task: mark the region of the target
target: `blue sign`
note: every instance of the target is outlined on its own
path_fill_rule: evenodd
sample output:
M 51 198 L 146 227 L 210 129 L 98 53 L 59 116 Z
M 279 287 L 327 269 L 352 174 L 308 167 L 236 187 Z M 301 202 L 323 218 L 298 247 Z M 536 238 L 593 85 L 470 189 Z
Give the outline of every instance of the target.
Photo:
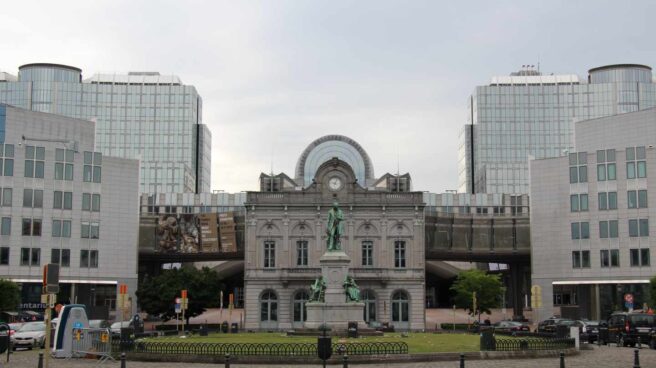
M 76 321 L 73 326 L 74 329 L 82 329 L 83 327 L 83 323 L 79 321 Z
M 625 302 L 625 307 L 628 309 L 633 309 L 633 303 Z

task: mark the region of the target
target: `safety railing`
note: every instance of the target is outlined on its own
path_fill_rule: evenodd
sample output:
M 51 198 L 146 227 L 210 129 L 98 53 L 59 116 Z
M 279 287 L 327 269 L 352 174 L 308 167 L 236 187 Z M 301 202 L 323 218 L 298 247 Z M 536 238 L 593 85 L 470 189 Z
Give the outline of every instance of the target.
M 113 359 L 111 354 L 112 352 L 112 337 L 109 329 L 101 329 L 82 328 L 73 330 L 72 349 L 72 357 L 85 357 L 89 355 L 93 355 L 98 357 L 100 362 L 103 362 L 109 359 Z
M 534 350 L 561 350 L 575 347 L 575 340 L 572 338 L 515 338 L 511 339 L 505 338 L 497 338 L 494 344 L 495 351 L 511 351 Z

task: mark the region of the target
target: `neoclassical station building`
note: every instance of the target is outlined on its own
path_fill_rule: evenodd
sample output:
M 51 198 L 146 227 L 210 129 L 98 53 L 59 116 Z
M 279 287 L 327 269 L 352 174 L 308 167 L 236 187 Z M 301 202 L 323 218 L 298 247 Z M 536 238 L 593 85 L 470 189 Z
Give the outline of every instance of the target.
M 321 274 L 319 259 L 326 249 L 326 221 L 328 212 L 336 200 L 344 213 L 344 233 L 341 246 L 351 259 L 350 274 L 359 285 L 364 306 L 363 315 L 365 321 L 387 322 L 402 330 L 420 330 L 425 328 L 425 312 L 424 200 L 422 192 L 411 192 L 411 176 L 386 174 L 377 178 L 369 155 L 356 141 L 340 135 L 328 135 L 313 141 L 299 157 L 293 179 L 284 173 L 260 176 L 260 191 L 246 193 L 245 240 L 246 244 L 244 276 L 245 328 L 274 330 L 303 328 L 311 283 Z

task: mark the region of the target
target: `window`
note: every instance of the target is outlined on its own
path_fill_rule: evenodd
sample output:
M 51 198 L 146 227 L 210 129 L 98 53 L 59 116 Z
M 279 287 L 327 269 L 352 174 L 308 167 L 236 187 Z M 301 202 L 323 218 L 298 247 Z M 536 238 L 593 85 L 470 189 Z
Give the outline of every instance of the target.
M 45 147 L 25 145 L 25 165 L 24 176 L 32 178 L 44 178 L 45 152 Z
M 2 196 L 1 201 L 2 206 L 11 207 L 13 204 L 13 189 L 11 188 L 3 188 L 0 192 Z
M 70 267 L 70 249 L 62 249 L 55 248 L 51 249 L 51 263 L 59 264 L 62 267 Z
M 9 265 L 10 248 L 8 247 L 0 247 L 0 265 Z
M 92 152 L 84 151 L 84 157 L 83 180 L 87 182 L 101 183 L 101 174 L 102 154 L 98 152 Z
M 41 236 L 41 219 L 23 218 L 22 223 L 22 235 L 27 236 Z
M 612 210 L 617 209 L 617 192 L 598 192 L 598 206 L 599 210 Z
M 100 210 L 100 194 L 84 193 L 83 192 L 82 201 L 82 210 L 84 211 L 88 211 L 99 212 Z
M 362 244 L 362 266 L 373 266 L 373 242 L 371 241 L 363 241 Z
M 364 320 L 367 324 L 376 320 L 376 296 L 372 290 L 367 289 L 362 292 L 362 296 L 361 301 L 365 304 L 364 313 Z
M 590 251 L 586 250 L 584 251 L 573 251 L 572 254 L 572 267 L 575 268 L 590 268 Z
M 650 266 L 650 250 L 647 248 L 643 248 L 641 249 L 630 249 L 630 265 L 633 267 Z
M 0 175 L 7 176 L 13 176 L 14 160 L 14 146 L 10 144 L 0 144 Z
M 607 221 L 599 221 L 599 238 L 618 238 L 618 220 L 611 220 Z
M 409 322 L 409 306 L 408 297 L 406 293 L 402 291 L 398 291 L 393 294 L 392 301 L 392 321 L 397 323 L 402 322 Z
M 56 209 L 61 209 L 72 210 L 72 201 L 73 193 L 71 192 L 54 191 L 53 208 Z
M 274 268 L 275 266 L 275 242 L 271 241 L 265 241 L 264 244 L 264 268 Z
M 0 235 L 11 235 L 11 217 L 2 217 L 0 227 Z
M 627 179 L 641 178 L 645 178 L 647 176 L 646 169 L 646 152 L 644 146 L 639 146 L 637 147 L 630 147 L 626 148 L 626 169 Z
M 647 208 L 648 206 L 647 190 L 628 190 L 627 193 L 627 203 L 629 209 L 638 208 Z
M 97 268 L 98 266 L 98 251 L 96 250 L 86 250 L 82 249 L 80 253 L 80 267 L 83 268 Z
M 55 180 L 64 180 L 73 181 L 73 174 L 74 150 L 66 150 L 57 148 L 59 149 L 55 149 Z
M 607 250 L 601 250 L 600 253 L 600 259 L 601 267 L 610 267 L 609 251 Z
M 293 322 L 305 322 L 307 319 L 306 303 L 309 301 L 309 294 L 305 291 L 301 291 L 296 293 L 294 297 L 293 308 Z
M 589 222 L 573 222 L 575 223 L 571 223 L 571 235 L 572 239 L 589 239 Z
M 32 208 L 43 208 L 43 190 L 33 189 L 24 189 L 23 202 L 23 207 Z
M 395 268 L 405 268 L 406 266 L 406 250 L 405 241 L 395 241 L 394 246 L 394 252 Z
M 587 182 L 587 152 L 580 152 L 578 153 L 570 153 L 569 157 L 570 183 L 580 183 Z
M 81 238 L 99 239 L 99 223 L 95 222 L 82 222 L 81 225 Z
M 607 150 L 597 150 L 597 181 L 615 180 L 616 178 L 615 149 L 609 149 Z
M 299 240 L 301 241 L 297 241 L 297 263 L 296 261 L 297 266 L 308 266 L 308 242 L 304 240 Z
M 53 220 L 52 231 L 52 237 L 65 237 L 70 238 L 71 236 L 71 220 Z
M 261 321 L 266 322 L 277 321 L 277 298 L 276 294 L 272 291 L 267 291 L 262 294 L 260 301 L 261 309 Z
M 21 248 L 21 257 L 20 266 L 40 266 L 40 248 Z
M 645 237 L 649 236 L 649 224 L 648 219 L 629 219 L 629 237 Z
M 574 195 L 570 195 L 570 202 L 571 212 L 588 211 L 588 195 L 586 194 L 572 194 Z

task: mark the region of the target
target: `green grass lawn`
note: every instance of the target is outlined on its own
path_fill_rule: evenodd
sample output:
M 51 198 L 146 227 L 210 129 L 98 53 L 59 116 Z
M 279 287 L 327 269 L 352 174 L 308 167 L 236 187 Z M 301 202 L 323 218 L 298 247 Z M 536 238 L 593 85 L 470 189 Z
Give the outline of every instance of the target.
M 479 336 L 468 334 L 444 334 L 422 333 L 409 333 L 407 337 L 402 337 L 400 333 L 387 333 L 383 337 L 363 337 L 355 339 L 339 338 L 333 338 L 333 342 L 405 342 L 408 344 L 410 353 L 438 352 L 464 352 L 479 351 Z M 210 342 L 219 343 L 316 343 L 317 337 L 297 336 L 287 336 L 283 333 L 247 333 L 231 334 L 215 333 L 205 337 L 197 336 L 189 336 L 185 338 L 175 337 L 162 337 L 145 339 L 148 341 L 171 341 L 197 343 L 206 343 Z

